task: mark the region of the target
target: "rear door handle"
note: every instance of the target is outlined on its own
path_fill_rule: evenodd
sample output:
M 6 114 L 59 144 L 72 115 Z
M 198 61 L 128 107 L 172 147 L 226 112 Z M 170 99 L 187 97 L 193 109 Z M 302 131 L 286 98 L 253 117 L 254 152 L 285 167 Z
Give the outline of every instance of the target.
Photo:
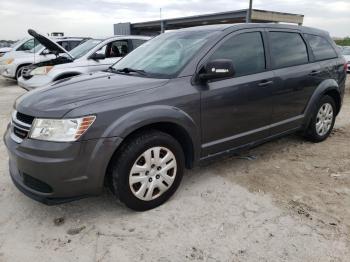
M 315 70 L 312 71 L 308 74 L 311 76 L 319 75 L 317 74 L 321 73 L 321 71 Z
M 265 87 L 269 85 L 273 84 L 273 81 L 264 80 L 262 81 L 258 84 L 258 86 Z

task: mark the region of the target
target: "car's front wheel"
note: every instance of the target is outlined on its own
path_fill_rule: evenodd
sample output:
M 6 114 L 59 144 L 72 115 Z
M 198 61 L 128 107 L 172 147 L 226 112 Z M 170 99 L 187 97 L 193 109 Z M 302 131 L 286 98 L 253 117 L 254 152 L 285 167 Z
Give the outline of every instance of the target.
M 333 98 L 327 95 L 321 98 L 318 104 L 317 108 L 313 114 L 310 124 L 306 132 L 306 138 L 314 142 L 320 142 L 325 140 L 330 134 L 333 128 L 335 122 L 336 114 L 336 108 L 335 103 Z
M 179 186 L 183 175 L 184 165 L 184 153 L 178 141 L 171 136 L 165 133 L 157 131 L 150 131 L 139 134 L 128 140 L 122 147 L 113 160 L 111 173 L 112 187 L 115 194 L 127 207 L 138 211 L 142 211 L 154 208 L 162 204 L 170 198 Z

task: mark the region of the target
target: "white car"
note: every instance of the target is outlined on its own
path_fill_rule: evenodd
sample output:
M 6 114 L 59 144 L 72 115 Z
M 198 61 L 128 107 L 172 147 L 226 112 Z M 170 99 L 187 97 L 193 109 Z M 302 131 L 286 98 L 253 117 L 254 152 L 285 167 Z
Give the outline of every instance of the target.
M 33 49 L 36 43 L 35 43 L 33 38 L 24 38 L 20 40 L 19 40 L 9 47 L 6 47 L 0 48 L 0 57 L 7 56 L 12 52 L 21 51 L 27 51 Z
M 43 45 L 40 44 L 35 46 L 35 47 L 28 51 L 21 51 L 11 52 L 1 57 L 0 62 L 0 72 L 2 76 L 6 78 L 18 80 L 22 73 L 23 68 L 34 63 L 42 62 L 54 59 L 57 55 L 49 50 Z M 52 38 L 52 41 L 62 46 L 66 49 L 70 50 L 74 48 L 80 44 L 88 38 L 62 37 L 59 38 Z
M 343 56 L 344 56 L 347 62 L 347 72 L 350 73 L 350 48 L 349 46 L 347 47 L 343 47 L 341 51 Z
M 90 39 L 69 52 L 68 52 L 54 42 L 44 36 L 38 34 L 34 36 L 40 43 L 49 49 L 57 52 L 64 53 L 52 60 L 35 64 L 24 68 L 22 76 L 18 80 L 18 85 L 28 90 L 48 85 L 55 81 L 79 75 L 108 69 L 112 65 L 133 50 L 150 39 L 150 37 L 142 36 L 116 36 L 103 39 Z

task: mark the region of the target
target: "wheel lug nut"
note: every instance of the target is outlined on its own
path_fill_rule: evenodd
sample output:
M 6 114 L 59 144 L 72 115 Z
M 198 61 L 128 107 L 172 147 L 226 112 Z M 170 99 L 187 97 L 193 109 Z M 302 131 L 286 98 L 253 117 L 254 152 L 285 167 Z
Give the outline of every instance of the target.
M 161 168 L 160 166 L 158 167 L 157 168 L 158 171 L 162 169 Z
M 144 174 L 149 175 L 149 171 L 145 171 L 147 172 Z
M 152 182 L 152 178 L 149 178 L 149 182 Z
M 153 164 L 152 163 L 151 168 L 154 168 L 156 166 Z
M 160 177 L 160 175 L 156 175 L 156 179 L 159 179 Z

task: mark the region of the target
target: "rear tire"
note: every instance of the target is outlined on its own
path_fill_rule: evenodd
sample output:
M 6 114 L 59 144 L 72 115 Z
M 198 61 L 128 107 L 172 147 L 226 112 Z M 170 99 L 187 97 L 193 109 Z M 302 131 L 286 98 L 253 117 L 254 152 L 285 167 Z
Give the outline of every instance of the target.
M 328 138 L 333 129 L 336 117 L 336 107 L 335 102 L 333 98 L 325 94 L 320 100 L 312 116 L 309 126 L 306 131 L 305 135 L 306 139 L 316 143 L 321 142 Z
M 138 211 L 143 211 L 155 208 L 168 200 L 176 191 L 182 179 L 185 160 L 182 148 L 178 141 L 171 136 L 165 133 L 157 131 L 147 131 L 134 136 L 127 141 L 112 160 L 111 171 L 111 183 L 112 191 L 116 196 L 122 202 L 129 208 Z

